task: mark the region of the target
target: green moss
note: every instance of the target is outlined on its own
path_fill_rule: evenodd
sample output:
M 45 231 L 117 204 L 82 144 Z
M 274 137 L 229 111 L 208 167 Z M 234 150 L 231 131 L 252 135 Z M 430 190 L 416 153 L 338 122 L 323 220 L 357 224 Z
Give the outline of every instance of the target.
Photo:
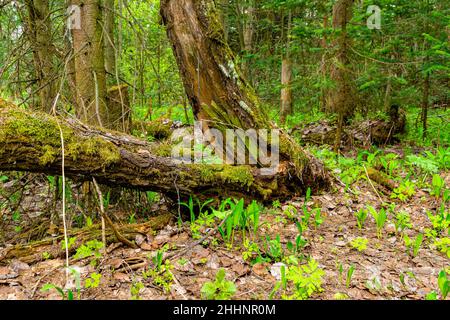
M 212 1 L 209 1 L 205 3 L 205 14 L 209 23 L 208 26 L 208 36 L 211 38 L 221 42 L 225 42 L 224 31 L 223 25 L 222 25 L 219 12 Z
M 164 142 L 166 143 L 161 143 L 151 149 L 152 153 L 158 156 L 163 157 L 170 157 L 172 154 L 173 145 L 168 142 Z
M 94 137 L 95 138 L 90 138 L 76 142 L 69 143 L 67 146 L 67 156 L 71 158 L 73 161 L 77 161 L 81 156 L 99 156 L 101 160 L 103 166 L 107 166 L 117 162 L 121 160 L 120 154 L 117 148 L 111 143 L 100 138 Z
M 231 183 L 238 184 L 244 186 L 251 186 L 254 181 L 253 175 L 249 166 L 241 166 L 219 165 L 204 165 L 206 164 L 199 165 L 190 165 L 193 169 L 197 171 L 200 176 L 201 180 L 205 182 L 209 182 L 220 181 L 224 183 Z
M 251 186 L 254 180 L 250 167 L 244 166 L 232 167 L 234 166 L 223 166 L 223 170 L 220 174 L 222 181 L 227 182 L 238 183 L 247 186 Z
M 110 93 L 116 91 L 122 90 L 128 88 L 128 85 L 126 84 L 122 84 L 120 85 L 113 86 L 109 88 L 108 88 L 107 92 Z
M 40 163 L 45 166 L 46 165 L 53 163 L 57 158 L 57 153 L 55 149 L 55 148 L 52 147 L 47 145 L 42 148 L 43 152 L 44 152 L 43 156 L 40 157 Z
M 30 113 L 16 107 L 15 109 L 6 108 L 2 109 L 2 118 L 4 122 L 0 134 L 0 139 L 8 139 L 14 141 L 23 142 L 34 146 L 41 155 L 39 158 L 41 165 L 47 165 L 56 161 L 61 153 L 61 132 L 57 120 L 49 115 L 42 112 Z M 98 137 L 93 138 L 76 136 L 73 130 L 62 123 L 61 128 L 63 135 L 66 153 L 66 157 L 70 158 L 74 161 L 78 160 L 81 155 L 90 156 L 94 156 L 99 155 L 102 166 L 107 166 L 121 160 L 119 149 L 110 142 Z
M 15 138 L 22 141 L 36 144 L 49 145 L 57 147 L 61 147 L 60 130 L 57 121 L 53 118 L 43 113 L 28 113 L 20 109 L 5 109 L 6 115 L 6 119 L 3 128 L 3 134 L 5 138 Z M 63 134 L 65 139 L 68 140 L 73 136 L 73 131 L 67 127 L 63 127 Z
M 107 166 L 119 162 L 121 159 L 120 153 L 119 151 L 114 145 L 110 143 L 106 143 L 106 142 L 102 140 L 100 144 L 99 153 L 101 159 L 104 165 Z

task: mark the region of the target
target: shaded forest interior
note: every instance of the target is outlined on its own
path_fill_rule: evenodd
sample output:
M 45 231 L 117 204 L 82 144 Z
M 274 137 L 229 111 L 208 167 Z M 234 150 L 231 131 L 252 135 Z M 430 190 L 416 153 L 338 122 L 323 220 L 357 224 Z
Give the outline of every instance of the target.
M 374 299 L 379 298 L 446 299 L 450 285 L 450 208 L 450 204 L 449 9 L 442 0 L 393 1 L 317 0 L 312 1 L 246 0 L 66 0 L 0 0 L 0 297 L 33 299 L 62 298 L 90 299 L 98 294 L 107 299 L 233 299 Z M 74 275 L 83 277 L 83 291 L 69 282 Z M 119 283 L 117 292 L 105 289 L 107 280 Z M 34 284 L 32 278 L 43 270 L 52 271 Z M 394 281 L 387 273 L 402 269 Z M 76 265 L 71 275 L 63 270 Z M 352 280 L 356 264 L 361 267 Z

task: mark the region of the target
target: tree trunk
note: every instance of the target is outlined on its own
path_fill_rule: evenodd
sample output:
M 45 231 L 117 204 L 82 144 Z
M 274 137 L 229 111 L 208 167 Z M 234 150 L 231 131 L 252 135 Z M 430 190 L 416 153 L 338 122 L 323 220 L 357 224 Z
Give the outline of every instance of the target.
M 336 54 L 335 62 L 331 70 L 331 78 L 335 83 L 335 87 L 330 94 L 331 95 L 329 105 L 332 109 L 328 111 L 338 113 L 338 128 L 336 135 L 335 151 L 339 151 L 343 126 L 353 115 L 355 109 L 354 98 L 353 98 L 355 90 L 351 80 L 350 63 L 349 55 L 350 41 L 347 31 L 347 26 L 352 17 L 352 11 L 354 0 L 338 0 L 333 7 L 333 27 L 337 35 L 337 39 L 335 40 Z
M 328 99 L 327 100 L 328 95 L 328 91 L 325 85 L 328 79 L 328 71 L 329 69 L 326 62 L 327 58 L 328 41 L 327 36 L 325 31 L 321 42 L 321 46 L 323 50 L 323 52 L 321 62 L 321 73 L 322 77 L 321 94 L 321 111 L 325 112 L 330 109 L 327 105 Z M 327 30 L 328 26 L 328 22 L 329 18 L 326 14 L 323 19 L 323 29 Z
M 205 133 L 210 127 L 223 132 L 227 129 L 240 128 L 244 130 L 255 129 L 276 129 L 275 125 L 270 122 L 268 117 L 263 111 L 252 87 L 245 81 L 236 65 L 231 51 L 224 39 L 224 33 L 213 1 L 209 0 L 202 1 L 188 0 L 162 0 L 161 5 L 161 14 L 167 29 L 168 38 L 171 42 L 184 84 L 185 89 L 191 103 L 196 120 L 200 122 Z M 329 185 L 328 175 L 320 162 L 301 149 L 299 145 L 285 133 L 281 131 L 279 149 L 281 163 L 277 168 L 278 174 L 290 172 L 298 190 L 306 191 L 308 187 L 315 189 Z
M 430 74 L 428 71 L 424 79 L 423 89 L 422 108 L 422 116 L 421 114 L 423 133 L 423 140 L 425 140 L 427 136 L 428 127 L 427 125 L 428 115 L 429 101 L 430 81 Z
M 80 7 L 81 11 L 81 29 L 73 29 L 73 43 L 75 60 L 77 99 L 77 107 L 76 109 L 78 118 L 87 124 L 95 125 L 103 127 L 108 127 L 109 123 L 106 102 L 107 90 L 104 51 L 104 47 L 101 9 L 99 0 L 72 0 L 72 4 Z
M 292 92 L 292 64 L 290 56 L 290 35 L 291 27 L 292 13 L 293 12 L 289 11 L 288 18 L 288 22 L 287 27 L 285 33 L 285 41 L 286 45 L 285 52 L 283 55 L 282 62 L 281 83 L 282 85 L 281 96 L 281 100 L 280 121 L 284 124 L 288 115 L 292 114 L 293 109 Z M 282 27 L 284 30 L 284 21 Z
M 281 97 L 281 116 L 280 121 L 284 124 L 288 115 L 292 114 L 293 109 L 292 92 L 292 86 L 291 88 L 292 80 L 292 63 L 289 57 L 285 57 L 282 61 L 282 71 L 281 80 L 282 84 Z
M 221 22 L 224 28 L 224 33 L 225 41 L 228 41 L 229 34 L 228 27 L 228 16 L 229 4 L 229 0 L 221 0 L 220 3 L 220 12 Z
M 104 8 L 105 6 L 104 15 L 104 26 L 105 32 L 104 41 L 105 63 L 105 68 L 107 73 L 112 76 L 113 82 L 116 78 L 116 50 L 114 33 L 115 25 L 115 21 L 114 0 L 104 0 Z
M 65 172 L 67 177 L 90 181 L 94 178 L 100 183 L 111 186 L 119 186 L 145 191 L 149 190 L 163 193 L 175 199 L 196 194 L 199 198 L 221 197 L 241 197 L 268 200 L 275 197 L 282 198 L 290 197 L 302 190 L 296 180 L 292 180 L 288 171 L 280 171 L 275 177 L 262 174 L 259 168 L 248 166 L 240 166 L 193 164 L 185 164 L 173 159 L 153 155 L 154 145 L 125 134 L 110 132 L 87 126 L 72 118 L 66 120 L 57 118 L 41 112 L 30 113 L 14 106 L 10 106 L 0 99 L 0 171 L 24 171 L 44 173 L 50 175 L 60 175 L 62 163 L 61 151 L 60 126 L 64 137 L 65 153 Z M 318 187 L 319 183 L 311 184 L 312 188 Z
M 130 106 L 129 94 L 128 85 L 121 85 L 119 86 L 114 86 L 108 89 L 107 102 L 109 113 L 109 118 L 111 122 L 108 128 L 117 131 L 125 133 L 131 133 L 132 123 L 132 110 Z
M 243 30 L 244 52 L 245 55 L 250 55 L 253 51 L 254 26 L 255 14 L 255 9 L 253 1 L 249 1 L 250 3 L 244 8 L 243 23 Z M 250 61 L 249 57 L 244 57 L 243 66 L 242 64 L 243 73 L 246 79 L 251 83 L 251 76 Z
M 42 111 L 50 112 L 52 108 L 56 94 L 55 77 L 55 69 L 53 65 L 52 32 L 52 25 L 50 17 L 49 0 L 27 0 L 26 4 L 28 11 L 28 23 L 29 31 L 28 33 L 33 52 L 35 71 L 39 88 L 40 106 Z

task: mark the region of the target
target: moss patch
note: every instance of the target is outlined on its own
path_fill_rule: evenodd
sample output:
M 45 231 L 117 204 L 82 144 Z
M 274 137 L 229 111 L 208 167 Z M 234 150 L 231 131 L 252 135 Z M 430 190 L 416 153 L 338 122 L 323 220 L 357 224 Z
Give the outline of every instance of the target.
M 8 108 L 1 109 L 2 126 L 0 132 L 0 140 L 25 143 L 33 146 L 41 154 L 39 158 L 41 165 L 48 165 L 56 161 L 62 152 L 61 147 L 61 132 L 56 118 L 44 113 L 38 112 L 31 113 L 16 107 L 14 109 Z M 63 123 L 61 123 L 61 129 L 63 134 L 66 152 L 66 156 L 74 161 L 78 159 L 83 155 L 94 157 L 99 156 L 102 166 L 108 166 L 120 160 L 120 153 L 117 147 L 110 142 L 97 137 L 92 138 L 88 137 L 81 137 L 76 135 L 73 130 Z
M 232 183 L 237 184 L 248 187 L 252 185 L 254 181 L 253 175 L 249 166 L 241 166 L 219 165 L 196 165 L 194 164 L 189 166 L 197 171 L 202 181 L 209 182 L 220 181 L 224 183 Z

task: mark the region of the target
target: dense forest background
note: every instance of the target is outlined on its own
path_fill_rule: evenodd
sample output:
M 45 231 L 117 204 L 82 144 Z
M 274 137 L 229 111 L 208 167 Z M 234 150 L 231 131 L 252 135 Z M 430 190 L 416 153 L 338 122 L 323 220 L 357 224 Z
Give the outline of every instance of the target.
M 432 0 L 0 0 L 0 299 L 301 299 L 449 299 L 450 287 L 450 111 L 449 106 L 450 36 L 450 9 L 448 1 Z M 227 163 L 229 155 L 210 147 L 236 139 L 245 163 Z M 272 134 L 259 139 L 259 146 L 271 147 L 270 151 L 253 148 L 250 133 L 253 129 Z M 188 139 L 189 147 L 174 156 L 175 146 Z M 266 163 L 257 157 L 278 154 L 277 163 Z M 201 161 L 187 164 L 179 159 L 200 154 Z M 237 135 L 220 141 L 219 136 L 231 128 Z M 207 138 L 196 141 L 197 128 Z
M 350 16 L 346 30 L 348 41 L 345 50 L 348 78 L 351 91 L 346 108 L 352 110 L 350 119 L 384 112 L 394 102 L 408 111 L 410 140 L 422 139 L 426 117 L 433 132 L 429 142 L 440 143 L 448 142 L 443 132 L 438 130 L 448 118 L 441 112 L 448 104 L 448 10 L 445 1 L 356 1 L 350 8 Z M 335 110 L 327 100 L 329 91 L 337 86 L 329 70 L 339 57 L 337 39 L 341 30 L 336 29 L 339 17 L 333 15 L 333 1 L 217 1 L 227 39 L 246 78 L 253 85 L 272 119 L 294 126 L 305 120 L 319 120 L 325 112 L 333 114 Z M 176 65 L 159 13 L 159 1 L 105 1 L 106 9 L 94 13 L 99 21 L 98 29 L 104 29 L 106 35 L 100 36 L 104 43 L 95 54 L 103 57 L 105 68 L 96 72 L 106 73 L 106 87 L 128 84 L 133 115 L 136 119 L 166 117 L 189 123 L 193 120 Z M 1 13 L 1 91 L 3 97 L 14 97 L 20 105 L 38 106 L 51 104 L 58 91 L 68 111 L 73 111 L 74 94 L 74 51 L 81 46 L 67 29 L 68 4 L 61 1 L 3 1 Z M 380 29 L 370 28 L 366 22 L 374 12 L 367 12 L 369 5 L 377 5 L 382 8 Z M 281 92 L 284 87 L 288 92 L 281 102 Z

